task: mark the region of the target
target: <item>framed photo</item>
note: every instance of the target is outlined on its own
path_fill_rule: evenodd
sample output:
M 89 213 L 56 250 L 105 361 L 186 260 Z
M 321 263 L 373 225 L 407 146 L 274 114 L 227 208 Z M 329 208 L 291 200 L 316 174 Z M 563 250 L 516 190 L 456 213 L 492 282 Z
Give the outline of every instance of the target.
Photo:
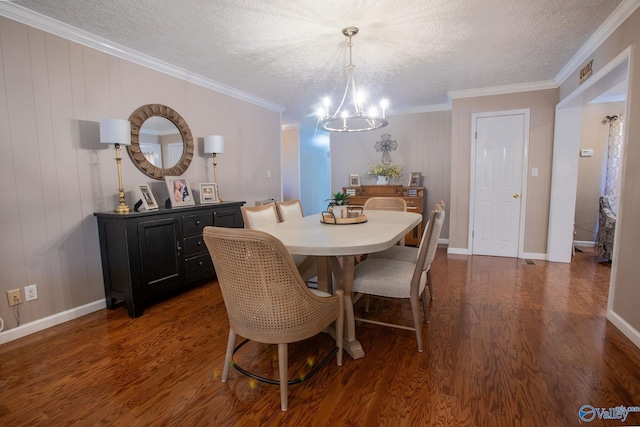
M 149 186 L 149 185 L 144 184 L 142 185 L 138 185 L 138 195 L 140 199 L 145 210 L 153 210 L 158 209 L 158 205 Z
M 193 193 L 186 179 L 176 176 L 165 176 L 165 180 L 169 194 L 169 198 L 172 207 L 189 206 L 195 205 Z
M 200 203 L 203 204 L 214 203 L 218 203 L 218 191 L 216 183 L 199 183 L 200 197 Z
M 360 186 L 360 175 L 358 174 L 350 174 L 349 182 L 349 186 Z
M 410 175 L 410 179 L 408 185 L 410 187 L 417 187 L 421 186 L 421 180 L 422 176 L 421 172 L 412 172 Z

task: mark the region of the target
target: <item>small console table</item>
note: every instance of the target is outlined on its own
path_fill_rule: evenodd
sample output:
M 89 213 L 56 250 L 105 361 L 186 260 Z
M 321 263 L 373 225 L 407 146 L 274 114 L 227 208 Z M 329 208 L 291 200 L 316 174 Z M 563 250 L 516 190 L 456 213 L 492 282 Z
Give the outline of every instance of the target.
M 181 288 L 200 280 L 213 277 L 215 273 L 213 264 L 202 237 L 202 231 L 205 226 L 236 227 L 240 228 L 244 226 L 240 208 L 245 202 L 223 202 L 218 204 L 199 205 L 179 208 L 161 208 L 156 210 L 126 214 L 118 214 L 111 212 L 96 213 L 100 244 L 106 302 L 108 309 L 114 309 L 117 301 L 124 301 L 130 317 L 134 318 L 142 315 L 144 306 L 150 299 Z

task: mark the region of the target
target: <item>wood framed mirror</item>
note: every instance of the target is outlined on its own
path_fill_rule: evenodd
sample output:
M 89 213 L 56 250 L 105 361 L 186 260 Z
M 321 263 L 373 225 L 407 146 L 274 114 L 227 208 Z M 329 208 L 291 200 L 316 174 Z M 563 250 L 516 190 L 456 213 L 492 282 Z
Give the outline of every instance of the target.
M 193 137 L 187 123 L 176 111 L 169 107 L 161 104 L 146 104 L 135 110 L 129 118 L 131 125 L 131 145 L 127 146 L 127 150 L 131 159 L 138 169 L 151 178 L 163 181 L 164 176 L 180 176 L 186 171 L 192 160 L 194 153 L 194 146 Z

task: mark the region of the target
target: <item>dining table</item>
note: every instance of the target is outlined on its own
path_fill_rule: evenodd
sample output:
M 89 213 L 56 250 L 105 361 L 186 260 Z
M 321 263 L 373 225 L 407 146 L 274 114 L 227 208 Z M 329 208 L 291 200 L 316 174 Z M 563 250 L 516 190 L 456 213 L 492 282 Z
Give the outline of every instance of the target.
M 334 280 L 337 289 L 343 289 L 345 301 L 345 319 L 344 350 L 354 359 L 364 358 L 364 351 L 355 334 L 354 300 L 352 290 L 357 256 L 386 250 L 394 245 L 422 221 L 422 215 L 411 212 L 375 210 L 368 210 L 364 212 L 366 220 L 360 217 L 360 222 L 336 224 L 325 214 L 321 213 L 256 228 L 278 238 L 292 255 L 316 256 L 318 268 L 318 289 L 332 294 Z

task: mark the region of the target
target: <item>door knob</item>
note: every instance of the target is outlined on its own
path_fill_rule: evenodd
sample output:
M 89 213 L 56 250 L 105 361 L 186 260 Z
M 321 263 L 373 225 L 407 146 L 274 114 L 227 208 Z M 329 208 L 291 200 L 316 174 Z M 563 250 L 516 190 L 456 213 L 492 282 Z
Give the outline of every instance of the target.
M 513 198 L 517 198 L 515 199 L 519 198 L 519 194 L 518 193 L 514 193 L 513 196 Z

